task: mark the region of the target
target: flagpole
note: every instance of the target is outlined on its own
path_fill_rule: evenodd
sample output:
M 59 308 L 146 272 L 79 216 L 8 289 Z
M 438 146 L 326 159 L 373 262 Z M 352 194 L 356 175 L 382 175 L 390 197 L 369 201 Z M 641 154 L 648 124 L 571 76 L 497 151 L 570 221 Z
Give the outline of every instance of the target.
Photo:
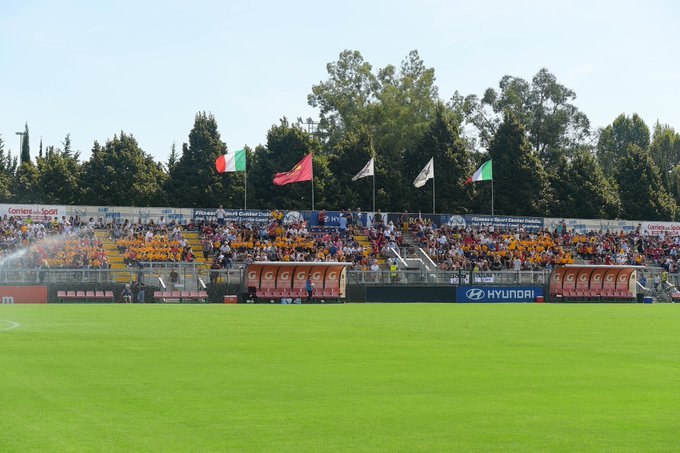
M 376 209 L 375 206 L 375 170 L 373 173 L 373 211 L 374 213 Z
M 244 210 L 247 209 L 247 171 L 248 170 L 244 171 Z
M 314 211 L 314 179 L 312 175 L 311 185 L 312 183 L 312 211 Z
M 432 179 L 433 181 L 433 199 L 432 204 L 433 210 L 433 214 L 435 214 L 435 179 L 434 174 Z
M 491 214 L 493 217 L 494 213 L 494 186 L 493 179 L 492 177 L 491 188 L 492 192 L 491 201 Z

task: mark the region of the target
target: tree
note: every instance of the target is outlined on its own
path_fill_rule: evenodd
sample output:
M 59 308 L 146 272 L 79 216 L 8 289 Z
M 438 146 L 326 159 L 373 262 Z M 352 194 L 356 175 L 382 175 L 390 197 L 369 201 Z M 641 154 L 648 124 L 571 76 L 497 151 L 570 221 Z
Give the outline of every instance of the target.
M 436 212 L 459 213 L 465 213 L 469 211 L 473 187 L 464 184 L 467 179 L 473 172 L 470 153 L 467 149 L 465 141 L 460 137 L 459 125 L 455 117 L 442 103 L 435 108 L 435 114 L 422 138 L 414 150 L 406 155 L 406 177 L 408 182 L 412 182 L 416 177 L 431 156 L 434 160 L 435 184 L 437 196 L 436 203 Z M 434 183 L 428 181 L 423 188 L 416 188 L 410 183 L 402 196 L 411 204 L 404 203 L 403 209 L 408 207 L 412 209 L 416 207 L 425 211 L 430 211 L 424 208 L 431 206 L 431 191 L 425 189 Z
M 73 152 L 71 142 L 70 133 L 65 136 L 63 143 L 62 141 L 63 149 L 61 153 L 63 156 L 67 158 L 72 157 L 76 159 L 77 161 L 79 158 L 80 152 L 78 151 Z
M 334 196 L 331 202 L 335 208 L 350 209 L 361 207 L 367 211 L 372 210 L 373 177 L 362 178 L 356 181 L 350 181 L 375 154 L 372 137 L 368 127 L 364 126 L 355 131 L 347 132 L 337 145 L 330 149 L 328 164 L 330 172 L 333 176 L 332 180 L 328 185 L 328 192 Z M 373 169 L 379 166 L 376 162 Z
M 49 147 L 45 157 L 38 159 L 37 167 L 39 175 L 38 182 L 39 188 L 44 197 L 43 202 L 47 203 L 68 205 L 79 204 L 82 202 L 83 191 L 81 185 L 81 167 L 76 157 L 66 151 L 56 150 L 52 146 Z
M 170 155 L 168 159 L 167 168 L 168 173 L 171 173 L 177 163 L 178 157 L 177 159 L 176 144 L 177 143 L 173 142 Z
M 102 146 L 95 141 L 90 159 L 82 165 L 82 186 L 85 190 L 84 201 L 89 204 L 96 205 L 131 206 L 162 206 L 168 204 L 163 191 L 163 184 L 167 178 L 160 163 L 156 163 L 153 158 L 142 150 L 134 137 L 121 131 L 120 136 L 116 135 Z
M 4 146 L 4 142 L 1 135 L 0 137 L 0 202 L 9 202 L 12 198 L 12 187 L 14 174 L 17 166 L 17 162 L 16 157 L 13 159 L 10 152 L 5 153 Z
M 364 61 L 360 53 L 355 51 L 344 51 L 337 62 L 328 64 L 329 79 L 314 86 L 307 100 L 311 106 L 320 108 L 320 137 L 331 150 L 349 133 L 366 129 L 371 136 L 376 158 L 376 173 L 379 180 L 384 179 L 392 187 L 405 187 L 408 183 L 404 178 L 404 160 L 406 152 L 412 152 L 423 136 L 434 116 L 438 98 L 434 69 L 426 66 L 415 49 L 404 59 L 399 67 L 388 65 L 373 74 L 371 65 Z M 403 209 L 405 201 L 399 192 L 391 190 L 385 185 L 378 185 L 377 204 L 383 209 Z
M 511 111 L 526 130 L 531 148 L 547 169 L 557 165 L 561 156 L 568 156 L 590 136 L 590 124 L 588 118 L 572 102 L 577 98 L 574 91 L 557 82 L 556 77 L 543 67 L 533 78 L 530 83 L 521 78 L 507 75 L 501 79 L 498 91 L 488 88 L 481 99 L 471 95 L 461 101 L 460 96 L 453 96 L 451 105 L 465 113 L 467 121 L 478 129 L 481 146 L 487 146 L 499 126 L 506 110 Z
M 227 146 L 221 139 L 216 120 L 212 113 L 200 112 L 195 115 L 195 119 L 193 127 L 189 134 L 189 142 L 182 145 L 182 154 L 170 171 L 170 178 L 166 186 L 171 205 L 187 207 L 216 207 L 222 204 L 226 206 L 234 207 L 241 206 L 243 202 L 244 180 L 244 173 L 217 173 L 215 166 L 216 159 L 227 152 Z
M 551 175 L 552 185 L 556 193 L 556 201 L 553 214 L 560 217 L 584 218 L 588 219 L 606 218 L 611 219 L 619 217 L 621 209 L 621 202 L 618 192 L 613 184 L 606 177 L 596 158 L 587 149 L 578 149 L 569 162 L 564 157 L 557 171 Z
M 519 120 L 513 112 L 509 110 L 505 114 L 503 120 L 491 141 L 489 149 L 489 155 L 493 162 L 495 209 L 496 214 L 542 216 L 549 215 L 553 197 L 547 174 L 537 157 L 533 154 L 524 129 Z
M 20 159 L 21 163 L 30 162 L 31 158 L 30 157 L 30 147 L 29 130 L 28 125 L 26 122 L 21 142 L 21 148 Z
M 319 130 L 329 132 L 324 138 L 329 138 L 331 143 L 337 142 L 346 131 L 355 130 L 366 122 L 367 108 L 376 98 L 380 85 L 376 77 L 372 72 L 372 66 L 365 61 L 359 51 L 346 50 L 340 53 L 338 61 L 326 64 L 329 80 L 312 86 L 312 92 L 308 97 L 309 106 L 320 108 L 320 121 Z
M 668 125 L 662 125 L 657 121 L 654 127 L 651 143 L 649 147 L 650 153 L 652 158 L 659 169 L 662 181 L 666 190 L 675 196 L 675 189 L 672 174 L 674 170 L 680 163 L 680 135 L 675 132 L 673 128 Z M 679 199 L 676 197 L 676 203 Z
M 13 187 L 12 191 L 14 201 L 20 203 L 40 203 L 42 200 L 42 194 L 39 189 L 39 174 L 37 169 L 33 163 L 30 160 L 26 162 L 21 162 L 14 176 Z
M 273 181 L 275 173 L 288 171 L 308 154 L 313 152 L 315 202 L 316 206 L 330 209 L 338 202 L 335 196 L 332 201 L 326 198 L 326 186 L 331 185 L 333 177 L 328 169 L 328 158 L 317 152 L 321 146 L 313 136 L 297 127 L 291 126 L 286 118 L 282 118 L 278 125 L 273 125 L 267 133 L 267 146 L 257 146 L 253 155 L 253 162 L 248 177 L 254 188 L 253 198 L 257 207 L 261 209 L 311 209 L 311 182 L 295 183 L 283 186 L 274 186 Z
M 677 207 L 676 203 L 663 187 L 658 170 L 649 152 L 634 144 L 630 144 L 626 154 L 617 161 L 616 174 L 622 206 L 622 215 L 624 219 L 633 220 L 637 219 L 670 221 L 676 218 Z
M 607 126 L 601 131 L 597 145 L 597 156 L 603 169 L 608 176 L 614 175 L 619 160 L 628 154 L 630 145 L 634 145 L 643 150 L 647 150 L 650 142 L 650 134 L 649 129 L 642 119 L 635 113 L 631 118 L 622 113 L 616 118 L 612 124 Z

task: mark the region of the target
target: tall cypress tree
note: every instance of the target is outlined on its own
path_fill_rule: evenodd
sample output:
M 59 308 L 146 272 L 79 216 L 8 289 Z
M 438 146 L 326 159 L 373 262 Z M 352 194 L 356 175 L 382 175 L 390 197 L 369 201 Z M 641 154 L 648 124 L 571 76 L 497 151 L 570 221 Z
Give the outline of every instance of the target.
M 182 147 L 182 153 L 179 159 L 170 171 L 170 178 L 166 186 L 170 202 L 173 206 L 186 207 L 215 207 L 221 204 L 231 207 L 239 207 L 243 205 L 243 173 L 229 173 L 221 174 L 216 172 L 215 163 L 217 157 L 227 152 L 227 146 L 221 139 L 215 118 L 212 114 L 204 112 L 198 112 L 195 117 L 194 125 L 189 135 L 189 143 L 184 143 Z
M 677 207 L 676 203 L 664 188 L 659 172 L 649 152 L 636 145 L 630 145 L 626 154 L 620 159 L 616 168 L 616 174 L 622 206 L 622 215 L 624 219 L 635 220 L 661 220 L 670 221 L 676 217 Z
M 28 125 L 26 122 L 24 131 L 21 142 L 20 162 L 23 163 L 30 162 L 31 158 L 30 157 L 30 149 L 29 130 Z
M 489 154 L 493 161 L 495 209 L 495 214 L 545 216 L 549 214 L 549 210 L 553 197 L 552 190 L 549 184 L 548 175 L 537 156 L 533 154 L 524 129 L 514 113 L 506 111 L 504 115 L 504 119 L 492 139 L 489 148 Z

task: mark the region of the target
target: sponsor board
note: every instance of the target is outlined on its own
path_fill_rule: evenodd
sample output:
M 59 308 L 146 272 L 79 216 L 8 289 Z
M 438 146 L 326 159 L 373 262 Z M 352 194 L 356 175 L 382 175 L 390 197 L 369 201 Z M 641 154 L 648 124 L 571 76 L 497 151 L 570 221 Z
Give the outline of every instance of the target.
M 542 287 L 522 287 L 514 286 L 510 287 L 494 286 L 473 286 L 463 285 L 457 287 L 456 292 L 457 297 L 456 300 L 459 303 L 531 303 L 535 302 L 537 297 L 544 297 L 544 292 Z
M 497 228 L 508 229 L 517 229 L 522 228 L 528 231 L 535 231 L 543 228 L 545 219 L 537 217 L 496 216 L 482 215 L 465 215 L 464 219 L 467 226 L 478 227 L 476 226 L 485 227 L 492 226 Z M 448 222 L 452 222 L 451 218 Z
M 43 221 L 52 220 L 56 217 L 60 218 L 68 214 L 65 206 L 45 205 L 4 204 L 3 204 L 0 207 L 0 216 L 26 218 L 29 216 L 34 220 Z
M 263 210 L 225 210 L 225 222 L 235 222 L 239 223 L 250 222 L 256 224 L 269 223 L 273 220 L 272 217 L 271 211 Z M 217 221 L 217 208 L 202 208 L 193 210 L 193 219 L 197 221 Z
M 48 303 L 48 288 L 45 286 L 0 286 L 0 300 L 2 304 L 44 304 Z
M 340 211 L 326 211 L 326 219 L 324 225 L 330 227 L 339 227 L 339 220 L 344 214 Z M 314 227 L 319 226 L 318 216 L 320 211 L 312 211 L 309 220 L 309 226 Z
M 666 222 L 641 222 L 641 232 L 644 234 L 657 236 L 662 233 L 666 235 L 676 235 L 680 234 L 680 223 Z

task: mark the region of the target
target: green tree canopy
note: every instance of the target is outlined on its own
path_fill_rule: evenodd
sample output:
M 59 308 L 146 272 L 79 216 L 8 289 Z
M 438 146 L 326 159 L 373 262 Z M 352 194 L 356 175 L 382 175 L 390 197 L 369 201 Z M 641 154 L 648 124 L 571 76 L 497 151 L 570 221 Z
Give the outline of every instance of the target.
M 615 187 L 605 175 L 597 160 L 592 153 L 585 149 L 579 149 L 574 154 L 571 160 L 563 159 L 556 172 L 551 175 L 552 185 L 555 191 L 557 199 L 554 205 L 554 215 L 561 217 L 584 218 L 588 219 L 609 218 L 617 218 L 621 211 L 621 202 L 618 192 Z
M 513 112 L 508 109 L 491 142 L 489 149 L 489 155 L 493 162 L 495 209 L 495 214 L 546 216 L 550 214 L 550 208 L 553 198 L 553 194 L 548 180 L 548 176 L 537 157 L 533 154 L 524 129 L 519 120 Z
M 184 143 L 182 147 L 182 153 L 170 171 L 170 180 L 166 187 L 169 196 L 178 206 L 191 207 L 215 207 L 221 205 L 237 207 L 243 205 L 244 179 L 244 173 L 225 173 L 221 174 L 216 171 L 215 164 L 216 159 L 227 152 L 227 146 L 221 139 L 216 120 L 212 113 L 200 112 L 195 115 L 194 125 L 189 134 L 189 143 Z
M 318 207 L 330 208 L 330 201 L 326 199 L 325 188 L 331 181 L 332 176 L 328 170 L 328 159 L 318 152 L 320 145 L 316 139 L 298 127 L 291 126 L 286 118 L 282 118 L 278 125 L 273 125 L 267 133 L 267 146 L 258 146 L 253 154 L 253 161 L 252 170 L 248 176 L 254 187 L 254 201 L 257 207 L 263 209 L 311 209 L 311 182 L 294 183 L 283 186 L 276 186 L 272 183 L 276 172 L 287 172 L 308 154 L 313 152 L 315 195 L 315 202 Z
M 81 203 L 83 194 L 80 178 L 81 178 L 81 167 L 77 159 L 70 150 L 70 140 L 69 143 L 69 152 L 56 149 L 52 146 L 48 147 L 45 157 L 37 159 L 37 167 L 39 175 L 38 182 L 39 190 L 43 195 L 45 203 L 73 205 Z
M 479 141 L 482 146 L 487 146 L 502 120 L 505 110 L 511 111 L 526 130 L 531 148 L 547 169 L 558 164 L 561 156 L 568 156 L 590 136 L 590 124 L 588 118 L 573 103 L 576 97 L 574 91 L 557 82 L 556 77 L 543 67 L 529 82 L 521 78 L 507 75 L 501 79 L 498 91 L 491 88 L 487 89 L 481 99 L 474 95 L 469 96 L 463 100 L 455 94 L 451 105 L 458 111 L 464 112 L 468 121 L 479 130 Z
M 613 175 L 618 165 L 619 160 L 628 154 L 629 146 L 634 145 L 643 150 L 647 150 L 650 142 L 650 134 L 649 129 L 640 116 L 634 113 L 631 118 L 622 113 L 615 119 L 613 123 L 602 130 L 597 144 L 597 156 L 604 171 L 609 176 Z
M 90 159 L 82 165 L 82 183 L 85 193 L 83 198 L 87 204 L 99 205 L 128 206 L 162 206 L 168 202 L 162 189 L 166 176 L 163 172 L 161 164 L 155 162 L 152 157 L 142 150 L 134 137 L 121 131 L 120 136 L 114 135 L 113 139 L 107 141 L 103 147 L 95 141 Z
M 406 200 L 411 203 L 405 203 L 402 209 L 421 209 L 426 212 L 432 210 L 424 208 L 431 206 L 431 189 L 433 182 L 429 181 L 422 188 L 415 188 L 412 182 L 430 158 L 434 158 L 435 185 L 436 191 L 436 212 L 464 213 L 469 212 L 473 187 L 464 184 L 473 171 L 470 152 L 466 149 L 466 143 L 460 137 L 459 125 L 455 117 L 442 103 L 435 108 L 435 114 L 421 140 L 413 151 L 407 154 L 405 176 L 409 183 L 404 193 Z
M 616 168 L 616 173 L 622 207 L 622 215 L 624 219 L 657 220 L 670 221 L 676 219 L 677 205 L 664 188 L 657 168 L 649 152 L 632 143 L 623 157 L 618 160 Z

